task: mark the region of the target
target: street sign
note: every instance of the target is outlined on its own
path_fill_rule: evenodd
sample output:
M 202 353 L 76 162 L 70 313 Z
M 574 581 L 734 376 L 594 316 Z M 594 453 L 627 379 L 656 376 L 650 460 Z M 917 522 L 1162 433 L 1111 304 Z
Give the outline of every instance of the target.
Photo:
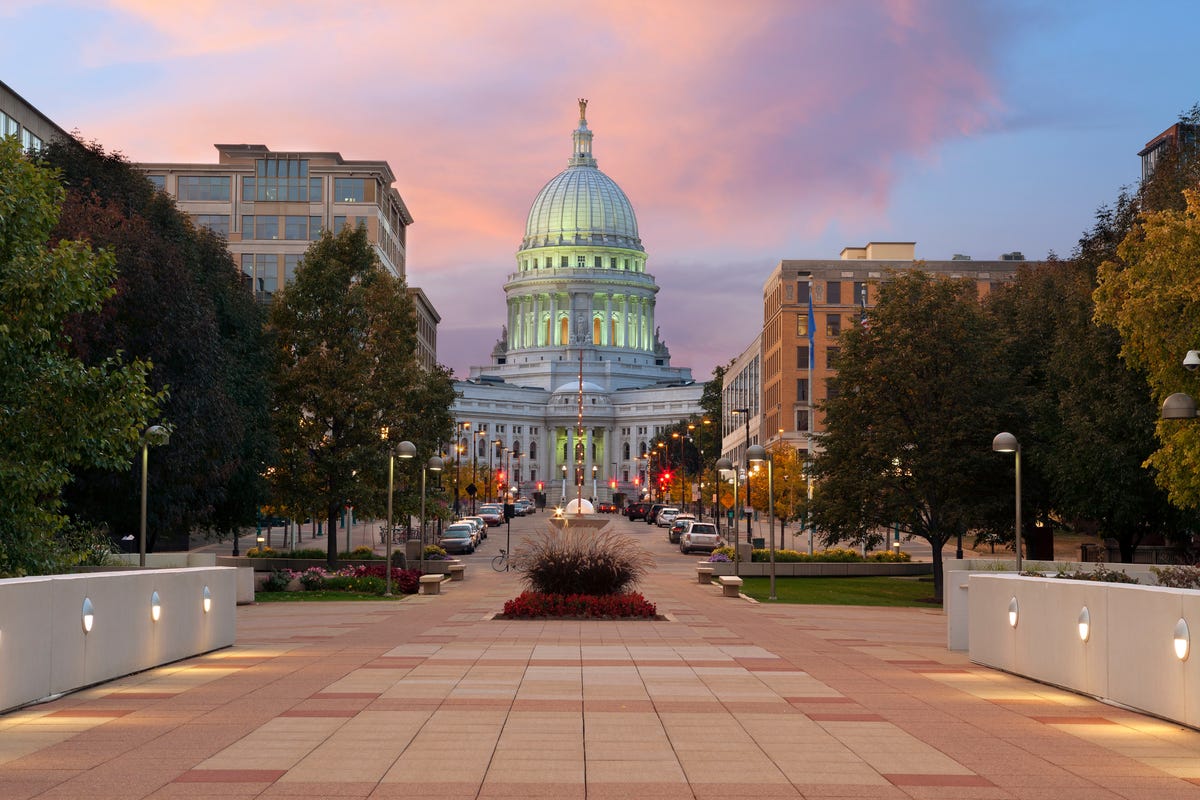
M 471 482 L 466 488 L 466 492 L 469 496 L 474 497 L 477 493 L 477 488 L 475 484 Z
M 721 496 L 721 505 L 726 509 L 731 509 L 734 504 L 734 498 L 731 492 L 724 492 Z

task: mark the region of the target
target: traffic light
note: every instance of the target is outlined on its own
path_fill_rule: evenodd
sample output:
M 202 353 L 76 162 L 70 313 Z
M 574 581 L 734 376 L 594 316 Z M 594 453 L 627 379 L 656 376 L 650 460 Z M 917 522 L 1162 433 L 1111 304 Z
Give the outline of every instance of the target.
M 544 486 L 543 482 L 539 481 L 538 483 L 537 481 L 537 491 L 541 492 L 543 490 Z
M 610 480 L 610 489 L 614 489 L 614 491 L 617 487 L 617 482 L 615 479 L 611 479 L 613 480 Z

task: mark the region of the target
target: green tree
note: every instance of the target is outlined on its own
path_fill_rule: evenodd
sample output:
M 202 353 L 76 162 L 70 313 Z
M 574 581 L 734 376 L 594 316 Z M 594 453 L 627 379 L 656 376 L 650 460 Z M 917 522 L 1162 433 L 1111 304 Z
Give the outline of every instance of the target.
M 918 270 L 894 274 L 881 284 L 879 303 L 870 313 L 869 326 L 856 326 L 842 335 L 836 392 L 820 406 L 827 424 L 813 468 L 821 487 L 813 502 L 813 514 L 826 545 L 872 537 L 896 524 L 904 534 L 929 541 L 933 554 L 936 598 L 942 598 L 941 551 L 946 542 L 977 525 L 990 498 L 1002 486 L 1003 464 L 990 449 L 1004 400 L 999 331 L 978 302 L 974 282 L 939 278 Z
M 1200 397 L 1200 380 L 1196 374 L 1185 371 L 1181 364 L 1184 354 L 1200 345 L 1200 191 L 1184 190 L 1185 209 L 1143 212 L 1126 234 L 1114 259 L 1101 265 L 1096 295 L 1097 319 L 1118 329 L 1123 341 L 1121 355 L 1131 367 L 1144 372 L 1155 402 L 1159 404 L 1171 393 L 1181 391 Z M 1200 509 L 1200 425 L 1160 420 L 1157 424 L 1158 447 L 1145 462 L 1155 471 L 1155 481 L 1167 491 L 1171 502 L 1183 509 Z
M 163 395 L 152 393 L 145 384 L 151 365 L 116 355 L 87 364 L 69 354 L 64 326 L 72 315 L 93 312 L 111 295 L 115 272 L 111 255 L 94 253 L 84 242 L 62 240 L 50 248 L 51 233 L 57 223 L 64 193 L 53 172 L 26 161 L 14 137 L 0 139 L 0 355 L 0 413 L 5 434 L 0 438 L 0 575 L 52 572 L 59 560 L 52 538 L 66 523 L 61 511 L 61 493 L 74 466 L 88 464 L 107 469 L 128 468 L 134 457 L 141 430 L 156 414 Z
M 59 140 L 46 149 L 45 158 L 60 169 L 69 191 L 55 235 L 67 238 L 86 238 L 115 255 L 118 274 L 115 292 L 96 313 L 76 315 L 69 323 L 73 351 L 88 364 L 124 352 L 152 363 L 151 387 L 171 390 L 162 414 L 174 429 L 170 444 L 154 451 L 148 507 L 148 550 L 165 540 L 182 547 L 196 528 L 226 533 L 254 521 L 255 508 L 264 500 L 261 474 L 271 450 L 268 421 L 267 358 L 262 335 L 263 313 L 247 290 L 222 238 L 196 228 L 169 196 L 159 192 L 119 153 L 106 153 L 100 145 Z M 120 469 L 78 469 L 66 494 L 68 511 L 79 518 L 107 526 L 115 536 L 137 532 L 139 473 L 130 464 Z
M 336 522 L 341 508 L 350 503 L 363 513 L 380 512 L 385 501 L 388 447 L 404 438 L 417 445 L 417 459 L 397 461 L 402 511 L 414 508 L 410 490 L 420 486 L 420 468 L 454 432 L 449 408 L 455 394 L 447 370 L 424 371 L 418 365 L 415 310 L 404 284 L 382 269 L 362 226 L 333 235 L 326 233 L 308 249 L 292 283 L 277 295 L 268 315 L 275 361 L 272 369 L 276 391 L 271 419 L 278 438 L 280 458 L 273 477 L 281 501 L 292 507 L 322 510 L 328 522 L 328 557 L 331 564 L 337 559 Z M 390 442 L 381 439 L 381 428 L 388 427 Z

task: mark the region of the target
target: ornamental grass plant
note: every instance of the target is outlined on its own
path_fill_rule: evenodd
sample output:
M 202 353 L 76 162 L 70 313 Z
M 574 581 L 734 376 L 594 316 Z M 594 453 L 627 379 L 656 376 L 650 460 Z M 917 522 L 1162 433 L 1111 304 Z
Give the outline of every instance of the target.
M 631 537 L 609 531 L 547 529 L 532 539 L 522 551 L 513 558 L 513 565 L 522 575 L 522 581 L 531 592 L 553 595 L 611 595 L 624 593 L 639 583 L 649 569 L 655 565 L 652 556 L 641 548 Z

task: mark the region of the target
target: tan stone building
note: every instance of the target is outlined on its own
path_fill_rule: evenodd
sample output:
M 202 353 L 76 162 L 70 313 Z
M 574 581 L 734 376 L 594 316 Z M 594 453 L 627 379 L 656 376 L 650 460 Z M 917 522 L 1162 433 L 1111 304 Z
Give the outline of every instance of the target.
M 745 419 L 728 413 L 732 402 L 751 409 L 751 443 L 770 445 L 781 440 L 800 450 L 809 450 L 809 435 L 824 430 L 823 421 L 813 407 L 836 392 L 836 371 L 830 365 L 838 353 L 838 336 L 851 326 L 861 324 L 867 311 L 877 302 L 878 286 L 889 270 L 921 269 L 934 274 L 975 280 L 981 295 L 990 291 L 992 285 L 1012 281 L 1018 262 L 1024 260 L 1020 253 L 1009 253 L 994 261 L 975 261 L 960 255 L 948 261 L 917 261 L 914 242 L 872 242 L 863 247 L 845 247 L 837 260 L 781 260 L 766 281 L 763 290 L 763 323 L 758 346 L 759 397 L 746 400 L 737 380 L 750 387 L 753 382 L 743 369 L 730 369 L 724 382 L 726 417 L 723 421 L 723 454 L 735 461 L 745 452 Z M 750 367 L 756 363 L 748 350 L 737 360 L 737 366 Z
M 265 303 L 293 277 L 301 256 L 324 229 L 338 232 L 347 225 L 364 225 L 383 267 L 397 277 L 406 278 L 407 229 L 414 220 L 394 184 L 395 176 L 386 160 L 346 160 L 338 152 L 274 152 L 261 144 L 217 144 L 218 163 L 145 163 L 137 165 L 158 188 L 174 197 L 179 207 L 200 224 L 227 238 L 229 249 L 258 298 Z M 428 367 L 436 363 L 436 330 L 441 318 L 420 289 L 411 289 L 418 316 L 418 332 L 422 360 Z

